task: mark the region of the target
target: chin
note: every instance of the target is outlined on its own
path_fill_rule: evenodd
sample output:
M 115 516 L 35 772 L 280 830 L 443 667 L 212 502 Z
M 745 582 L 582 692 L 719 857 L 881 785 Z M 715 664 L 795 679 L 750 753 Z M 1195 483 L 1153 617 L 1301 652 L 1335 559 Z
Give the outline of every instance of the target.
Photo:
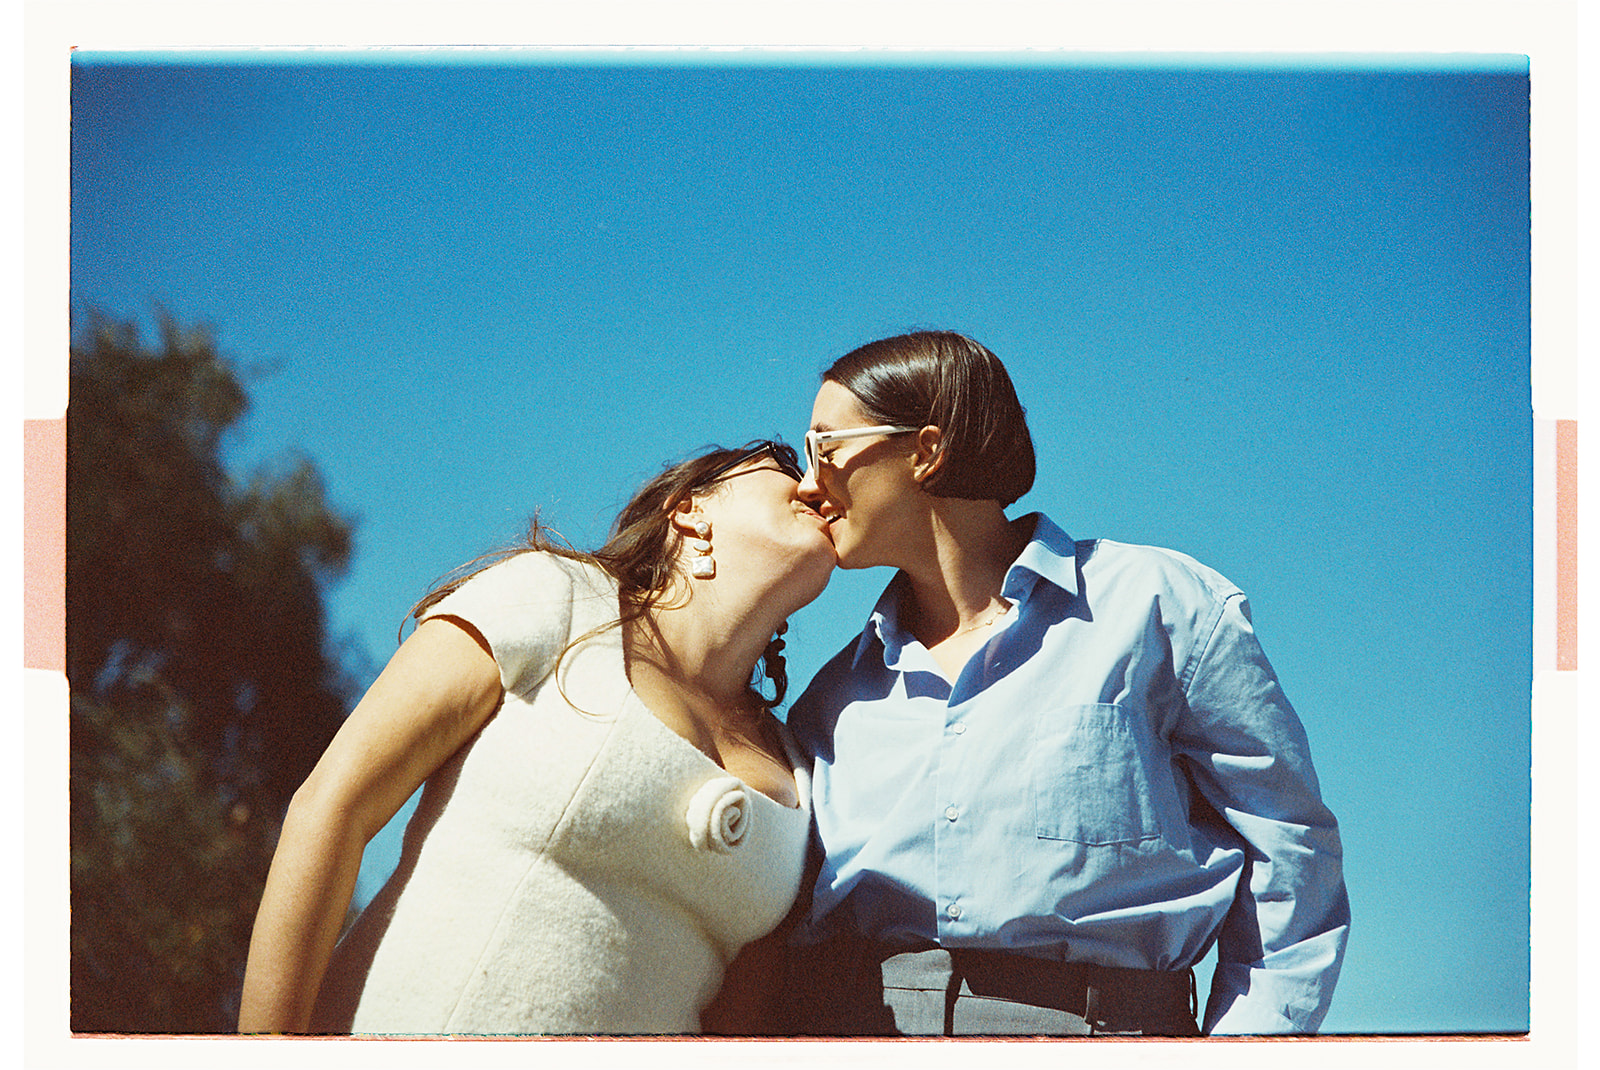
M 836 549 L 837 568 L 851 570 L 875 567 L 879 562 L 868 558 L 858 549 L 853 552 L 848 549 Z
M 813 601 L 823 593 L 831 579 L 834 569 L 831 565 L 826 571 L 820 574 L 809 594 L 808 602 Z
M 833 539 L 837 565 L 840 569 L 855 570 L 875 567 L 885 563 L 870 552 L 869 548 L 858 541 L 851 539 L 849 531 L 841 532 L 832 527 L 829 532 Z
M 834 571 L 834 562 L 831 552 L 825 560 L 820 558 L 814 564 L 808 563 L 802 567 L 795 567 L 786 576 L 780 595 L 792 596 L 795 600 L 794 607 L 787 612 L 792 613 L 816 600 L 826 588 Z

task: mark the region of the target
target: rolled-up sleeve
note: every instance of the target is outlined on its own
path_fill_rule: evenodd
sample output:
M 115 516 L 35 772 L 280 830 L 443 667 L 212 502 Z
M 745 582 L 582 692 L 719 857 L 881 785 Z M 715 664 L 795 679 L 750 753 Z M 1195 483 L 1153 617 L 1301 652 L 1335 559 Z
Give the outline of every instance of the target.
M 1174 741 L 1187 759 L 1197 788 L 1244 840 L 1247 868 L 1217 940 L 1218 961 L 1202 1025 L 1205 1032 L 1219 1034 L 1307 1033 L 1316 1031 L 1327 1011 L 1340 969 L 1351 922 L 1337 821 L 1322 799 L 1305 733 L 1257 639 L 1243 594 L 1225 596 L 1210 635 L 1198 648 L 1185 674 L 1188 709 Z

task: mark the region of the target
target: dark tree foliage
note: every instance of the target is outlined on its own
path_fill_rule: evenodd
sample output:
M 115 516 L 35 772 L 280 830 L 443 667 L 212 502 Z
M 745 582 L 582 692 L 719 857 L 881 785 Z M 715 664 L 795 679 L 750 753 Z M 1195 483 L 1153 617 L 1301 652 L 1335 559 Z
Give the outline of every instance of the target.
M 315 466 L 299 458 L 240 483 L 230 478 L 218 454 L 222 438 L 249 407 L 245 390 L 205 329 L 184 330 L 163 314 L 158 345 L 146 348 L 135 326 L 93 317 L 77 334 L 70 356 L 67 463 L 67 673 L 70 685 L 71 1025 L 78 1032 L 185 1033 L 232 1030 L 250 929 L 284 808 L 344 717 L 352 690 L 326 640 L 321 592 L 345 567 L 351 548 L 351 525 L 329 508 Z

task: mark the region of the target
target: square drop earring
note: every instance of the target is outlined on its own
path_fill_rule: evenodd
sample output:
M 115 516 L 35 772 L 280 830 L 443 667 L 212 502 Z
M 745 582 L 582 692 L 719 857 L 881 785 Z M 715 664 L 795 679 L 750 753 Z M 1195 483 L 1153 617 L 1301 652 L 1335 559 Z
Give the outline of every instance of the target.
M 691 575 L 696 578 L 705 579 L 714 578 L 716 573 L 716 562 L 712 556 L 711 529 L 709 522 L 703 520 L 695 523 L 694 530 L 697 537 L 691 540 L 691 546 L 698 555 L 691 559 L 690 566 Z

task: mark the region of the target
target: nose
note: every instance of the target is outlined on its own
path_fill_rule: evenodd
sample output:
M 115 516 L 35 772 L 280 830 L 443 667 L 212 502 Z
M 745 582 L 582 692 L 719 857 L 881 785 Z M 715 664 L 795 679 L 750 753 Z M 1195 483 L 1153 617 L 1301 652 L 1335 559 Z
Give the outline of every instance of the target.
M 797 490 L 798 498 L 815 509 L 825 497 L 817 479 L 815 468 L 808 465 Z

